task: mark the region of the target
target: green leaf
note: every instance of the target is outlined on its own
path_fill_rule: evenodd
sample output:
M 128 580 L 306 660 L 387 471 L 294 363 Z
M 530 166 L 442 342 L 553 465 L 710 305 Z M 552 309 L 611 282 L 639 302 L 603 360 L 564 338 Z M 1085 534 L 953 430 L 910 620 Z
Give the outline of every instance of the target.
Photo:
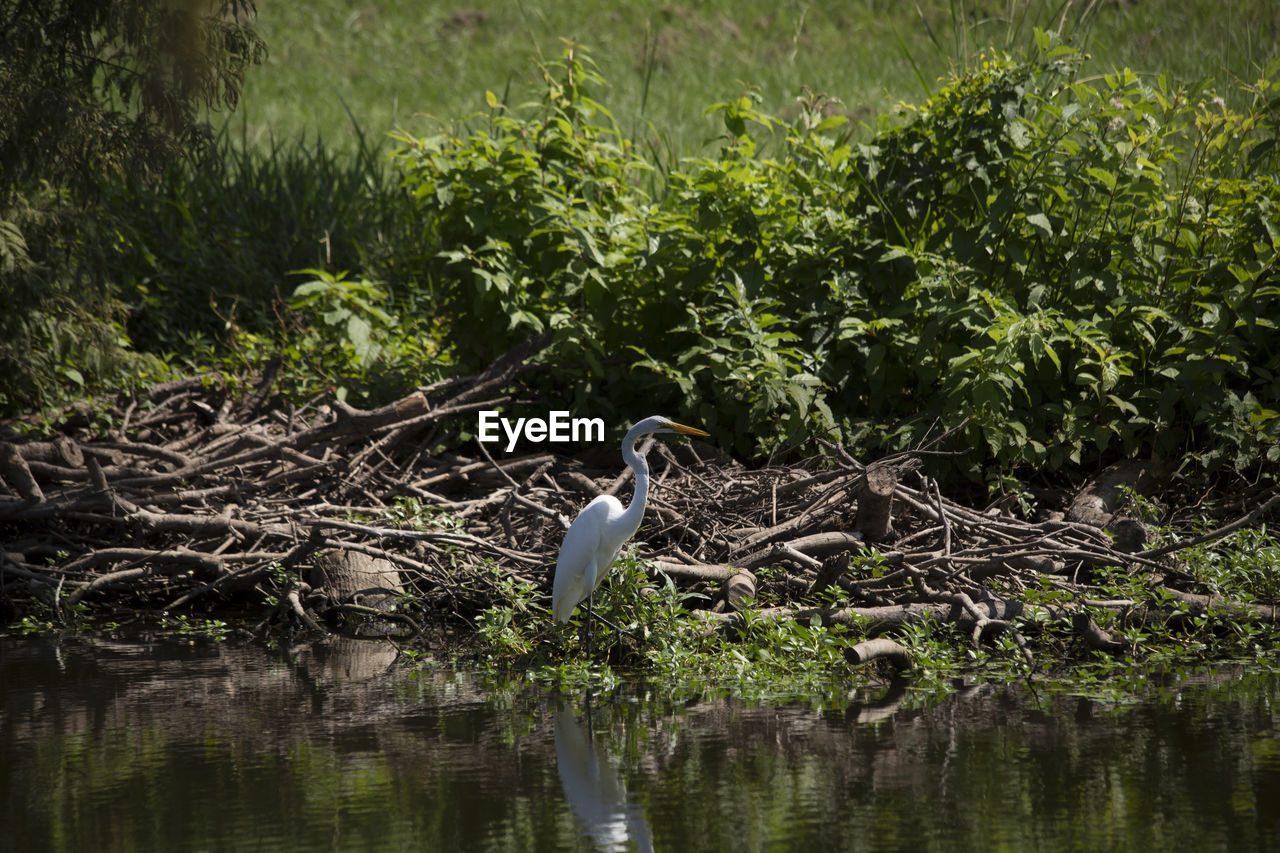
M 1099 181 L 1110 191 L 1114 191 L 1117 185 L 1117 178 L 1110 172 L 1096 167 L 1090 166 L 1085 169 L 1085 173 Z
M 1024 122 L 1015 119 L 1007 124 L 1007 132 L 1010 139 L 1015 147 L 1021 149 L 1026 147 L 1032 138 L 1028 127 Z
M 1035 213 L 1027 216 L 1026 221 L 1046 238 L 1052 238 L 1053 234 L 1052 227 L 1048 218 L 1044 213 Z

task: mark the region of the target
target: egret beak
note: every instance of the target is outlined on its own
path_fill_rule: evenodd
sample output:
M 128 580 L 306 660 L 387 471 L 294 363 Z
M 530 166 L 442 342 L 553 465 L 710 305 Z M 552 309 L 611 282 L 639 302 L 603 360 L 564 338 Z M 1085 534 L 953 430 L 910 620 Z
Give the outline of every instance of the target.
M 678 433 L 703 437 L 710 437 L 710 434 L 700 429 L 673 422 L 668 422 L 666 426 L 673 431 Z

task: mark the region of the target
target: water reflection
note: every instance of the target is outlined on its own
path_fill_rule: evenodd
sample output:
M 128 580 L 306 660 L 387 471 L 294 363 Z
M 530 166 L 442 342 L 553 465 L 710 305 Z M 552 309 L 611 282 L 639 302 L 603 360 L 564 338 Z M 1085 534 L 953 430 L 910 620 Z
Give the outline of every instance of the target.
M 61 640 L 0 638 L 0 847 L 16 850 L 497 850 L 1042 849 L 1279 850 L 1280 831 L 1280 676 L 1232 668 L 1157 678 L 1140 697 L 1097 698 L 1032 692 L 1021 686 L 981 686 L 944 696 L 923 695 L 905 683 L 858 693 L 833 707 L 751 706 L 730 700 L 675 702 L 638 687 L 599 700 L 589 711 L 536 687 L 447 671 L 408 672 L 392 664 L 395 649 L 377 644 L 281 648 L 73 636 Z
M 611 853 L 635 848 L 641 851 L 652 851 L 653 847 L 647 823 L 638 809 L 629 803 L 622 778 L 612 767 L 609 756 L 603 745 L 595 741 L 591 727 L 591 706 L 586 707 L 587 729 L 579 725 L 572 711 L 562 706 L 556 713 L 554 736 L 557 767 L 565 795 L 573 811 L 599 849 Z

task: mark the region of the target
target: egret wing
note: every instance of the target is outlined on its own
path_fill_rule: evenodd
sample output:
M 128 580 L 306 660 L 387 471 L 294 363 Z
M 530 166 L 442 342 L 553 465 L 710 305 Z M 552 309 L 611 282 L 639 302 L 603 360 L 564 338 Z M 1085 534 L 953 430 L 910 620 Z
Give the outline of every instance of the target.
M 553 619 L 566 623 L 575 607 L 594 590 L 599 569 L 599 553 L 611 513 L 610 496 L 601 496 L 592 501 L 574 520 L 566 534 L 559 552 L 553 586 Z

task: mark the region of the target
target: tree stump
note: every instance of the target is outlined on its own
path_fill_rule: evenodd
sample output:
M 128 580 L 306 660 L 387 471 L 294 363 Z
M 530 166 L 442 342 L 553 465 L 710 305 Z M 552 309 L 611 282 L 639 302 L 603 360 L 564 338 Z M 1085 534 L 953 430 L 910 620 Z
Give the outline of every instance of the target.
M 892 501 L 898 480 L 897 473 L 893 468 L 873 464 L 866 469 L 865 482 L 858 496 L 858 509 L 854 527 L 868 541 L 884 541 L 892 534 Z
M 729 610 L 740 611 L 752 604 L 756 596 L 756 578 L 750 571 L 742 570 L 732 575 L 726 583 L 726 600 Z
M 344 550 L 329 550 L 316 555 L 309 582 L 313 589 L 324 589 L 333 603 L 332 609 L 341 611 L 344 604 L 385 612 L 394 612 L 404 591 L 399 573 L 389 561 L 359 552 Z M 346 621 L 344 632 L 357 637 L 386 637 L 403 631 L 403 626 L 394 621 L 379 619 L 367 613 L 359 613 Z

